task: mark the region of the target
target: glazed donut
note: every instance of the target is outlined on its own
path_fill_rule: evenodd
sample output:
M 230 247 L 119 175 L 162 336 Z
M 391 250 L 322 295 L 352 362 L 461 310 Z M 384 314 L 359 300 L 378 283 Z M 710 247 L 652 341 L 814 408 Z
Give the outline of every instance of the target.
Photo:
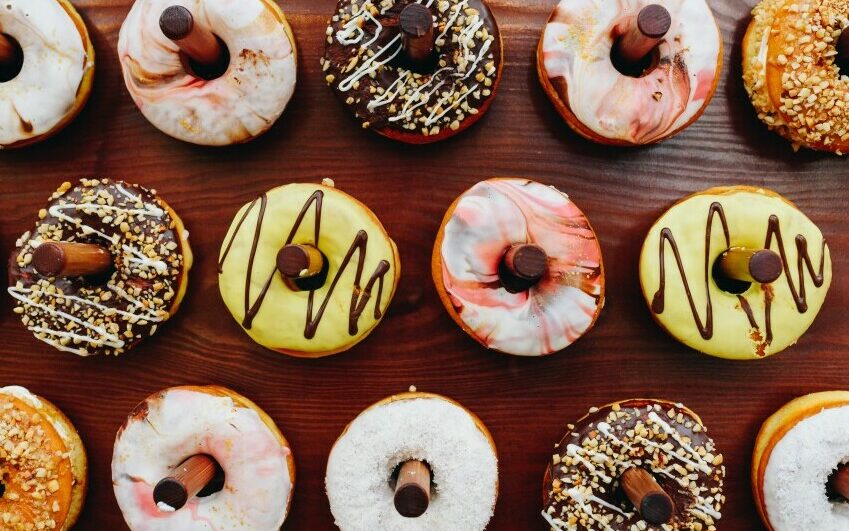
M 298 357 L 322 357 L 347 350 L 366 338 L 380 321 L 394 295 L 400 275 L 400 266 L 397 248 L 375 215 L 362 203 L 335 188 L 331 180 L 325 179 L 322 185 L 292 184 L 275 188 L 242 207 L 234 219 L 222 246 L 219 264 L 219 286 L 223 300 L 236 320 L 254 341 L 269 349 Z
M 500 81 L 503 64 L 501 36 L 495 19 L 484 0 L 340 0 L 327 30 L 326 48 L 321 63 L 327 82 L 363 126 L 389 138 L 413 144 L 432 143 L 456 135 L 478 121 L 490 107 Z
M 46 207 L 40 211 L 34 229 L 21 236 L 9 261 L 9 294 L 17 301 L 15 312 L 21 315 L 23 324 L 40 340 L 60 350 L 84 356 L 122 354 L 152 334 L 176 312 L 186 291 L 193 256 L 188 243 L 188 233 L 176 213 L 152 190 L 118 181 L 85 179 L 74 185 L 66 182 L 52 195 Z
M 458 403 L 438 395 L 416 392 L 411 387 L 411 392 L 389 397 L 369 407 L 348 425 L 331 450 L 327 465 L 326 488 L 336 525 L 343 531 L 461 529 L 465 531 L 484 530 L 492 516 L 498 493 L 498 463 L 494 441 L 481 420 Z M 424 462 L 432 474 L 432 495 L 425 512 L 416 518 L 406 518 L 399 513 L 393 499 L 393 477 L 407 462 Z
M 842 4 L 826 1 L 788 2 L 781 0 L 764 0 L 753 9 L 753 18 L 743 40 L 743 74 L 744 84 L 759 118 L 770 128 L 791 142 L 795 150 L 800 146 L 842 154 L 849 150 L 849 116 L 845 104 L 849 90 L 849 81 L 845 80 L 836 61 L 842 56 L 836 45 L 845 26 L 847 10 Z
M 757 436 L 752 465 L 752 485 L 758 510 L 769 531 L 794 531 L 798 530 L 841 531 L 849 528 L 849 511 L 844 498 L 848 493 L 845 487 L 834 493 L 835 478 L 849 460 L 849 392 L 834 391 L 810 394 L 791 401 L 766 420 Z
M 5 0 L 0 15 L 0 52 L 8 50 L 0 55 L 0 149 L 21 147 L 35 143 L 54 135 L 71 122 L 83 108 L 90 94 L 94 75 L 95 53 L 85 24 L 68 0 Z
M 647 529 L 716 531 L 725 499 L 723 488 L 725 473 L 723 461 L 700 418 L 683 405 L 660 400 L 632 399 L 590 409 L 589 415 L 567 426 L 568 433 L 557 446 L 545 474 L 543 496 L 544 509 L 542 515 L 553 531 L 605 529 L 609 531 Z
M 477 184 L 460 196 L 448 209 L 436 239 L 432 261 L 433 279 L 444 306 L 460 327 L 485 347 L 509 354 L 528 356 L 546 355 L 566 348 L 592 328 L 604 304 L 605 283 L 600 244 L 588 220 L 568 196 L 551 187 L 525 179 L 491 179 Z
M 44 529 L 68 530 L 74 526 L 82 509 L 87 489 L 87 461 L 82 441 L 68 418 L 55 406 L 43 398 L 33 394 L 23 387 L 10 386 L 0 388 L 0 438 L 2 445 L 0 452 L 0 470 L 2 474 L 3 495 L 0 499 L 0 516 L 3 530 L 16 531 Z
M 664 34 L 651 38 L 647 64 L 642 60 L 625 62 L 629 69 L 636 65 L 639 69 L 627 73 L 625 68 L 614 66 L 625 36 L 642 29 L 642 16 L 649 2 L 630 0 L 608 2 L 597 0 L 561 0 L 550 17 L 538 47 L 538 72 L 542 85 L 560 114 L 571 128 L 589 140 L 604 144 L 630 146 L 656 143 L 677 134 L 699 118 L 709 103 L 717 86 L 722 59 L 722 39 L 710 8 L 704 0 L 683 0 L 679 2 L 657 0 L 656 4 L 668 10 Z
M 295 478 L 294 459 L 288 443 L 272 419 L 254 403 L 230 389 L 211 387 L 175 387 L 156 393 L 137 406 L 117 433 L 112 462 L 112 476 L 115 495 L 127 525 L 133 530 L 172 531 L 203 529 L 249 529 L 257 531 L 277 531 L 287 517 L 293 494 Z M 177 508 L 154 500 L 155 488 L 160 480 L 188 459 L 197 455 L 211 456 L 223 471 L 223 482 L 216 491 L 188 499 L 183 507 Z
M 296 46 L 294 37 L 282 11 L 274 0 L 136 0 L 120 30 L 118 50 L 127 89 L 144 116 L 161 131 L 177 139 L 200 145 L 219 146 L 247 142 L 265 133 L 282 114 L 294 92 L 296 81 Z M 188 8 L 189 30 L 212 32 L 229 52 L 229 65 L 219 77 L 198 75 L 203 69 L 181 50 L 179 44 L 165 36 L 160 26 L 163 12 L 171 6 Z M 217 41 L 211 37 L 213 47 Z
M 794 344 L 813 322 L 824 301 L 832 279 L 830 251 L 821 232 L 814 223 L 785 198 L 771 191 L 743 186 L 713 188 L 690 196 L 677 203 L 661 216 L 650 230 L 643 246 L 640 261 L 640 280 L 643 294 L 655 319 L 669 334 L 690 347 L 709 355 L 738 360 L 759 359 L 779 352 Z M 741 266 L 748 265 L 748 270 L 740 271 Z

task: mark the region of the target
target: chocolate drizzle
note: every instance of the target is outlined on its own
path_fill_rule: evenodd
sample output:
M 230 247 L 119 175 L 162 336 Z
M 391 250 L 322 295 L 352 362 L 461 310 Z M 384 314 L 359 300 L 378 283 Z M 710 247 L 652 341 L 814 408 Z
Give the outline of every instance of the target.
M 374 304 L 374 318 L 379 319 L 383 316 L 380 307 L 384 285 L 384 279 L 391 267 L 389 262 L 385 260 L 380 261 L 365 286 L 361 287 L 368 241 L 368 232 L 360 229 L 331 282 L 328 292 L 315 313 L 315 292 L 321 285 L 309 290 L 304 338 L 312 339 L 315 335 L 332 296 L 342 275 L 353 260 L 355 253 L 358 253 L 357 267 L 349 313 L 349 335 L 358 334 L 358 322 L 370 300 L 375 283 L 379 284 Z M 250 329 L 255 318 L 260 310 L 274 279 L 278 274 L 276 267 L 272 271 L 254 302 L 250 302 L 250 289 L 255 259 L 265 215 L 268 195 L 264 194 L 252 202 L 239 220 L 226 246 L 219 262 L 219 275 L 223 270 L 223 266 L 247 216 L 259 202 L 260 208 L 247 267 L 245 285 L 245 316 L 241 325 L 246 329 Z M 315 205 L 314 243 L 319 247 L 324 191 L 316 190 L 305 203 L 294 223 L 285 242 L 281 246 L 293 243 L 294 238 L 311 206 Z

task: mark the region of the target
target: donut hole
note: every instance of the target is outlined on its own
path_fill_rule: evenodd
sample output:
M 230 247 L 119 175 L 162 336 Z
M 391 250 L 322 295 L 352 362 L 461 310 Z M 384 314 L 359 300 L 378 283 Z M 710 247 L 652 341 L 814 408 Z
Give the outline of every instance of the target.
M 832 502 L 843 503 L 849 502 L 847 498 L 838 491 L 835 485 L 838 474 L 847 466 L 845 465 L 839 465 L 833 469 L 826 482 L 825 486 L 827 499 Z
M 297 291 L 314 291 L 323 287 L 326 282 L 329 272 L 329 261 L 326 254 L 319 250 L 323 258 L 323 265 L 321 271 L 316 275 L 312 277 L 300 279 L 286 279 L 287 284 L 289 284 L 289 287 Z
M 226 478 L 224 470 L 218 462 L 212 456 L 206 455 L 214 461 L 216 469 L 213 479 L 202 489 L 198 493 L 196 496 L 202 498 L 210 496 L 223 490 Z
M 204 64 L 196 61 L 190 57 L 184 52 L 180 50 L 180 56 L 184 69 L 191 75 L 209 81 L 217 79 L 223 76 L 229 68 L 231 61 L 231 55 L 229 49 L 224 41 L 216 35 L 216 38 L 221 48 L 221 54 L 218 61 L 211 64 Z
M 391 490 L 394 492 L 396 488 L 399 475 L 402 468 L 406 461 L 402 461 L 397 464 L 393 470 L 388 480 L 388 484 Z M 428 469 L 430 472 L 430 476 L 431 480 L 430 483 L 432 492 L 435 483 L 434 480 L 433 470 L 430 464 L 425 460 L 420 460 Z
M 751 282 L 743 281 L 727 277 L 721 270 L 718 257 L 713 263 L 712 272 L 713 279 L 719 289 L 728 293 L 736 295 L 742 294 L 749 290 L 751 286 Z
M 650 74 L 656 68 L 660 61 L 660 54 L 659 47 L 655 46 L 650 53 L 645 56 L 642 60 L 635 62 L 626 60 L 618 53 L 619 45 L 619 40 L 616 40 L 611 50 L 610 55 L 610 59 L 615 69 L 622 74 L 631 77 L 640 78 Z
M 5 62 L 0 62 L 0 83 L 8 82 L 16 78 L 21 71 L 23 66 L 24 58 L 23 50 L 17 40 L 6 34 L 0 34 L 12 45 L 13 51 L 11 61 Z

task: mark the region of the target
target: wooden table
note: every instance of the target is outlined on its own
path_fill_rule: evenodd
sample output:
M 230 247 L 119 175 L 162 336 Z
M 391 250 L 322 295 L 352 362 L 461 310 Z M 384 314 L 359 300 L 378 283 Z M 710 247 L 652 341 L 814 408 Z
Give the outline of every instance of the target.
M 638 288 L 637 261 L 641 242 L 652 221 L 677 198 L 709 186 L 729 184 L 763 185 L 785 194 L 818 223 L 831 244 L 836 272 L 849 268 L 845 159 L 805 151 L 797 153 L 757 121 L 742 87 L 739 46 L 753 1 L 711 0 L 725 40 L 725 65 L 714 101 L 703 117 L 677 138 L 647 149 L 612 149 L 591 144 L 575 136 L 556 114 L 537 82 L 535 68 L 536 41 L 556 0 L 495 0 L 491 2 L 505 37 L 506 65 L 501 91 L 490 113 L 478 125 L 452 141 L 425 147 L 406 147 L 361 130 L 327 88 L 318 67 L 326 22 L 335 1 L 289 0 L 284 5 L 299 42 L 299 85 L 288 111 L 268 135 L 249 145 L 210 150 L 183 144 L 159 133 L 139 114 L 123 86 L 116 53 L 117 35 L 131 0 L 73 0 L 90 27 L 97 52 L 97 73 L 92 100 L 79 118 L 59 137 L 27 150 L 0 153 L 0 244 L 5 254 L 31 225 L 48 196 L 62 181 L 91 176 L 119 178 L 157 188 L 186 221 L 197 260 L 185 306 L 157 336 L 119 359 L 80 359 L 35 341 L 11 311 L 8 297 L 0 315 L 0 383 L 23 385 L 57 403 L 74 421 L 88 447 L 91 487 L 79 529 L 119 529 L 124 524 L 111 490 L 110 463 L 115 431 L 136 403 L 161 388 L 183 384 L 222 384 L 249 396 L 274 418 L 294 447 L 298 478 L 292 511 L 284 527 L 293 531 L 334 529 L 323 485 L 327 454 L 345 425 L 369 404 L 409 386 L 454 397 L 482 417 L 499 446 L 501 492 L 490 530 L 546 530 L 540 515 L 542 470 L 566 426 L 592 406 L 635 396 L 659 396 L 683 402 L 700 413 L 727 459 L 728 474 L 721 530 L 752 530 L 760 527 L 750 492 L 749 464 L 754 438 L 763 419 L 793 396 L 846 386 L 849 323 L 842 316 L 849 292 L 849 278 L 837 275 L 820 317 L 796 347 L 771 359 L 738 364 L 701 356 L 667 337 L 652 321 Z M 226 310 L 217 291 L 216 258 L 227 227 L 237 208 L 267 189 L 289 182 L 316 181 L 326 176 L 373 208 L 400 247 L 404 276 L 389 315 L 370 338 L 348 353 L 314 362 L 273 354 L 252 343 Z M 476 181 L 493 176 L 525 176 L 560 187 L 586 212 L 601 238 L 607 272 L 608 303 L 595 330 L 568 350 L 545 359 L 522 359 L 486 352 L 458 329 L 441 306 L 430 279 L 430 253 L 440 220 L 451 201 Z

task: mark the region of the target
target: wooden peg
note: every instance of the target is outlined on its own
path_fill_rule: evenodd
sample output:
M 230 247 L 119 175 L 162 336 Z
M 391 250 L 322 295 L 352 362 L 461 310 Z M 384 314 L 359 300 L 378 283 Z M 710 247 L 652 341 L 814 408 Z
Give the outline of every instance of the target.
M 320 251 L 313 245 L 297 245 L 292 244 L 284 246 L 278 253 L 277 258 L 277 267 L 281 274 L 286 278 L 292 280 L 304 279 L 313 277 L 319 274 L 322 270 L 324 266 L 324 258 Z
M 95 276 L 106 272 L 113 264 L 112 255 L 100 245 L 84 243 L 47 241 L 40 244 L 33 252 L 33 266 L 39 274 L 51 277 L 62 277 Z
M 193 14 L 186 8 L 181 6 L 171 6 L 163 11 L 159 21 L 161 30 L 165 36 L 175 42 L 186 55 L 198 64 L 210 66 L 221 62 L 224 52 L 217 37 L 207 28 L 194 22 Z
M 744 282 L 752 282 L 764 284 L 773 282 L 779 278 L 783 270 L 783 263 L 781 257 L 776 253 L 770 250 L 752 250 L 740 248 L 733 248 L 720 255 L 718 264 L 720 272 L 727 278 Z
M 410 3 L 400 12 L 399 25 L 401 30 L 403 50 L 409 61 L 415 64 L 425 63 L 433 57 L 434 41 L 434 23 L 431 11 L 423 5 L 418 3 Z
M 0 67 L 11 65 L 16 60 L 17 52 L 16 47 L 8 37 L 1 33 L 0 34 Z
M 517 244 L 510 247 L 504 256 L 504 264 L 507 270 L 516 277 L 520 279 L 535 282 L 541 279 L 545 273 L 548 267 L 548 259 L 546 253 L 540 246 L 533 244 Z
M 634 467 L 625 471 L 620 478 L 620 482 L 625 493 L 644 520 L 655 525 L 660 525 L 669 522 L 674 512 L 674 503 L 672 499 L 660 486 L 649 472 L 641 468 Z
M 849 465 L 840 465 L 837 471 L 833 474 L 829 480 L 829 486 L 837 493 L 845 499 L 849 501 Z
M 394 497 L 394 503 L 396 510 L 405 518 L 416 518 L 425 513 L 429 505 L 431 492 L 430 488 L 431 476 L 430 470 L 426 464 L 421 461 L 411 460 L 404 463 L 400 468 L 396 485 Z
M 154 503 L 166 505 L 175 511 L 180 509 L 186 504 L 188 500 L 200 493 L 215 477 L 218 467 L 216 461 L 207 455 L 200 454 L 191 457 L 173 469 L 171 475 L 159 481 L 155 487 L 153 493 Z
M 643 8 L 626 23 L 626 28 L 616 44 L 616 52 L 621 59 L 630 63 L 639 63 L 645 58 L 667 33 L 671 26 L 671 15 L 665 8 L 657 4 L 652 4 Z

